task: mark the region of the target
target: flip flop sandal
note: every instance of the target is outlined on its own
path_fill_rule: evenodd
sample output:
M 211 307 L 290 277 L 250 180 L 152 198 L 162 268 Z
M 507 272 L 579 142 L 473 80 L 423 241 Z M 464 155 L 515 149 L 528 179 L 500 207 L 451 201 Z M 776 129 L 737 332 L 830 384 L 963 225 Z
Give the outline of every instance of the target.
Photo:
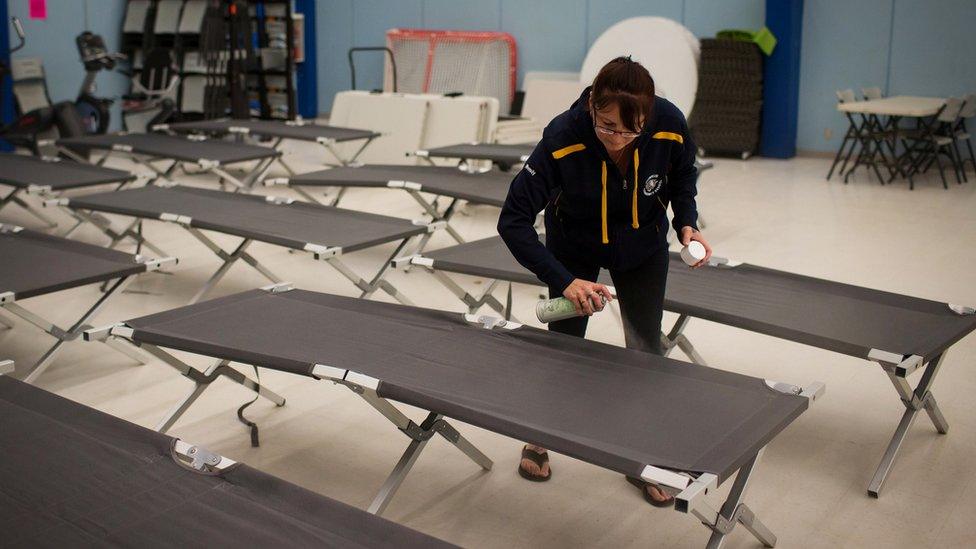
M 663 492 L 663 490 L 657 485 L 643 480 L 643 479 L 627 476 L 627 481 L 640 489 L 645 500 L 653 506 L 660 508 L 665 508 L 674 505 L 674 498 L 672 497 L 664 501 L 659 501 L 652 497 L 647 489 L 649 487 L 654 487 Z
M 522 449 L 521 457 L 524 461 L 526 459 L 531 461 L 537 465 L 541 471 L 543 467 L 549 460 L 547 452 L 539 453 L 526 447 Z M 521 477 L 532 482 L 543 482 L 548 481 L 552 475 L 551 467 L 548 475 L 544 476 L 531 473 L 522 467 L 520 459 L 520 464 L 518 468 L 518 472 Z

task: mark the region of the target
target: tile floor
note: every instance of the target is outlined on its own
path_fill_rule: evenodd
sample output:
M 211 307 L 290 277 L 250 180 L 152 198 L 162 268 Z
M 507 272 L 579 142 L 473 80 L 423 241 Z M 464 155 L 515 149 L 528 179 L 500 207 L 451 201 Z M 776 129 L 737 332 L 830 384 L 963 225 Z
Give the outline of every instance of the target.
M 714 367 L 799 383 L 825 381 L 828 394 L 767 448 L 750 489 L 748 502 L 780 538 L 780 547 L 946 547 L 972 544 L 972 518 L 976 513 L 976 372 L 976 336 L 963 339 L 948 354 L 934 391 L 951 426 L 949 436 L 939 436 L 924 415 L 915 423 L 880 501 L 866 496 L 865 488 L 903 409 L 881 370 L 864 361 L 715 324 L 694 320 L 686 332 Z M 976 304 L 976 181 L 944 191 L 936 177 L 921 181 L 911 193 L 904 182 L 885 187 L 861 174 L 848 185 L 823 180 L 830 160 L 809 158 L 781 161 L 756 158 L 745 162 L 719 159 L 700 185 L 700 206 L 709 226 L 704 231 L 718 254 L 769 267 L 948 302 Z M 649 507 L 621 476 L 563 456 L 553 456 L 554 480 L 543 485 L 527 483 L 514 474 L 520 442 L 465 425 L 461 429 L 497 463 L 487 475 L 445 443 L 430 443 L 385 516 L 457 544 L 478 547 L 701 547 L 708 534 L 692 517 Z M 348 390 L 273 372 L 262 372 L 261 380 L 288 398 L 288 405 L 278 410 L 264 400 L 251 407 L 250 416 L 260 424 L 262 447 L 253 449 L 233 411 L 251 395 L 226 381 L 215 384 L 170 433 L 352 505 L 365 508 L 404 448 L 406 439 Z M 69 343 L 38 386 L 145 426 L 152 426 L 190 384 L 159 363 L 140 367 L 97 343 Z M 158 223 L 146 225 L 147 233 L 182 260 L 173 275 L 147 274 L 97 317 L 97 325 L 182 305 L 218 265 L 212 254 L 179 228 Z M 300 287 L 354 296 L 353 287 L 330 268 L 278 247 L 255 244 L 250 251 Z M 411 218 L 420 218 L 420 208 L 403 193 L 378 190 L 352 190 L 343 206 Z M 391 279 L 419 304 L 460 311 L 459 302 L 425 272 L 394 273 Z M 14 330 L 0 330 L 0 354 L 25 364 L 35 360 L 50 338 L 19 321 Z M 32 299 L 27 305 L 55 320 L 66 321 L 98 295 L 92 286 Z M 455 219 L 458 230 L 471 239 L 493 235 L 496 209 L 470 207 Z M 212 295 L 226 295 L 266 283 L 248 268 L 236 266 Z M 589 338 L 617 344 L 623 341 L 616 319 L 606 313 L 592 321 Z M 348 263 L 364 271 L 375 268 L 392 249 L 383 247 L 349 255 Z M 515 287 L 516 316 L 529 320 L 538 291 L 530 287 Z M 315 169 L 319 149 L 295 145 L 290 152 L 296 166 Z M 2 220 L 35 228 L 34 220 L 11 206 L 2 213 Z M 728 539 L 729 547 L 758 547 L 756 541 L 739 527 Z M 87 228 L 76 237 L 89 242 L 104 243 L 97 231 Z M 435 237 L 431 248 L 452 244 L 444 234 Z M 463 281 L 473 289 L 485 281 L 468 278 Z M 182 182 L 208 184 L 188 175 Z M 190 356 L 196 366 L 207 362 Z

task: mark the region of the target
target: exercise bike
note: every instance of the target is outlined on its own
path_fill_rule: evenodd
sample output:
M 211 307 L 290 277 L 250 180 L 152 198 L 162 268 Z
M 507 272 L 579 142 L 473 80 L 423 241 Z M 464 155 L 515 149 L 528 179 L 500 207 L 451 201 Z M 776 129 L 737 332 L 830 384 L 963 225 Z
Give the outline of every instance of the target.
M 100 71 L 109 71 L 115 69 L 118 61 L 126 59 L 125 55 L 108 51 L 102 36 L 86 31 L 76 36 L 76 44 L 80 57 L 85 69 L 85 76 L 75 102 L 75 108 L 80 116 L 86 133 L 93 134 L 103 134 L 108 130 L 110 119 L 110 108 L 114 101 L 112 99 L 97 97 L 95 80 Z
M 171 49 L 158 48 L 147 51 L 137 78 L 131 72 L 119 71 L 132 79 L 130 92 L 122 97 L 122 109 L 123 125 L 127 131 L 142 133 L 155 125 L 169 121 L 176 112 L 175 98 L 179 84 L 179 73 Z M 83 122 L 86 133 L 102 134 L 108 130 L 110 119 L 110 109 L 114 100 L 95 96 L 95 80 L 99 72 L 116 69 L 117 62 L 128 58 L 122 53 L 109 53 L 102 36 L 86 31 L 76 37 L 76 44 L 86 75 L 74 105 Z

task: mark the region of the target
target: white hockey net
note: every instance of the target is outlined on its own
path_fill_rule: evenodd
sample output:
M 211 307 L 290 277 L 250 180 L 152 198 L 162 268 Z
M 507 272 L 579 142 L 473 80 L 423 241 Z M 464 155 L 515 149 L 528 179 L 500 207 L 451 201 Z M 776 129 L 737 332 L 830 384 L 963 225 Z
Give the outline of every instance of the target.
M 500 112 L 508 114 L 515 92 L 517 69 L 517 54 L 515 40 L 509 33 L 413 29 L 391 29 L 386 34 L 388 47 L 394 52 L 397 76 L 397 91 L 407 93 L 445 93 L 460 92 L 466 95 L 497 97 L 500 104 Z M 385 70 L 384 89 L 390 92 L 393 88 L 392 68 L 387 58 Z

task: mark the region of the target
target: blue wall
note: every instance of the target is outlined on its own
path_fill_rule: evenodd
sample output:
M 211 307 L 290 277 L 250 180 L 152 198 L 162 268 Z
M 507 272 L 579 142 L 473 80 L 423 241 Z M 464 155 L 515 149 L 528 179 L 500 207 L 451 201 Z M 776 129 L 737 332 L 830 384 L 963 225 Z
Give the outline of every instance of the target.
M 625 18 L 641 15 L 663 16 L 682 22 L 699 36 L 711 36 L 722 28 L 760 28 L 764 18 L 764 0 L 579 0 L 317 0 L 317 39 L 320 47 L 319 106 L 322 112 L 330 111 L 335 92 L 350 88 L 350 78 L 346 52 L 350 46 L 384 46 L 386 29 L 395 27 L 446 28 L 462 30 L 504 31 L 513 35 L 518 45 L 519 83 L 525 72 L 533 70 L 578 71 L 589 47 L 609 26 Z M 357 86 L 361 89 L 379 88 L 382 83 L 382 57 L 378 54 L 361 54 L 356 58 Z
M 29 18 L 28 0 L 7 0 L 9 15 L 19 17 L 24 26 L 27 37 L 26 47 L 16 53 L 15 57 L 42 57 L 46 73 L 48 89 L 52 101 L 72 100 L 76 97 L 85 73 L 74 41 L 77 35 L 86 30 L 102 35 L 110 52 L 118 49 L 125 0 L 47 0 L 47 20 L 33 20 Z M 103 97 L 118 97 L 128 91 L 128 79 L 119 73 L 102 71 L 97 78 L 97 95 Z M 112 128 L 120 129 L 120 104 L 116 101 L 112 114 Z
M 972 53 L 976 47 L 976 0 L 858 0 L 850 3 L 827 0 L 806 0 L 801 57 L 801 87 L 798 147 L 803 150 L 835 151 L 846 128 L 846 122 L 835 110 L 835 90 L 852 87 L 859 95 L 861 87 L 879 86 L 887 95 L 957 96 L 976 92 L 976 56 Z M 829 141 L 824 134 L 828 128 L 833 134 Z
M 845 120 L 835 111 L 835 89 L 879 85 L 886 93 L 943 96 L 976 92 L 976 30 L 976 0 L 854 0 L 806 0 L 804 8 L 798 149 L 834 151 L 845 128 Z M 759 28 L 765 19 L 764 0 L 316 0 L 316 29 L 318 48 L 319 110 L 327 113 L 336 92 L 350 87 L 346 50 L 353 45 L 383 45 L 388 27 L 452 28 L 474 30 L 503 30 L 514 35 L 519 49 L 519 78 L 528 70 L 578 70 L 590 44 L 609 26 L 624 18 L 640 15 L 660 15 L 680 21 L 699 36 L 712 36 L 721 28 Z M 106 37 L 110 48 L 117 45 L 125 0 L 48 0 L 48 21 L 32 21 L 27 18 L 28 0 L 7 0 L 11 15 L 20 15 L 29 34 L 28 45 L 20 54 L 43 57 L 48 73 L 48 84 L 53 99 L 70 99 L 76 94 L 83 72 L 72 40 L 87 26 Z M 357 63 L 360 88 L 379 87 L 382 77 L 382 58 L 377 54 L 363 54 Z M 98 81 L 101 95 L 118 96 L 128 88 L 122 75 L 102 73 Z M 825 139 L 825 129 L 832 132 L 831 140 Z
M 854 0 L 807 0 L 804 5 L 798 149 L 810 151 L 835 151 L 847 122 L 835 111 L 835 89 L 879 85 L 886 93 L 943 96 L 976 92 L 976 29 L 976 0 Z M 383 45 L 386 29 L 396 26 L 508 31 L 515 37 L 519 50 L 519 78 L 528 70 L 578 70 L 589 46 L 608 27 L 621 19 L 641 15 L 659 15 L 680 21 L 700 37 L 707 37 L 724 28 L 759 28 L 764 20 L 765 0 L 318 0 L 318 38 L 320 46 L 319 110 L 328 112 L 335 92 L 350 88 L 346 49 L 352 45 Z M 382 77 L 382 61 L 379 54 L 357 60 L 359 88 L 380 87 Z M 831 139 L 825 139 L 825 129 L 832 131 Z

